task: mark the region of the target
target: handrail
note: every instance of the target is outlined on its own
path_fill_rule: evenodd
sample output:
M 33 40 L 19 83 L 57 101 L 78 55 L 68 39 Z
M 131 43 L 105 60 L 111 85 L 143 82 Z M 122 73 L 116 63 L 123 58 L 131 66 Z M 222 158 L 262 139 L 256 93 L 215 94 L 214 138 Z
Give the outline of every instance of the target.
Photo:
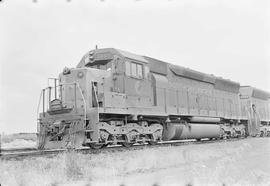
M 81 88 L 77 82 L 74 83 L 77 85 L 83 99 L 84 105 L 84 123 L 86 127 L 86 103 L 85 98 L 82 92 Z
M 43 92 L 43 88 L 40 93 L 40 95 L 37 108 L 37 122 L 39 119 L 39 114 L 40 104 Z
M 79 91 L 81 96 L 82 96 L 84 107 L 84 113 L 85 125 L 86 123 L 86 101 L 81 88 L 79 84 L 76 82 L 72 82 L 74 83 L 63 83 L 59 85 L 58 84 L 55 88 L 61 87 L 59 88 L 61 88 L 66 85 L 75 85 L 75 87 L 77 87 Z M 44 91 L 49 90 L 49 91 L 53 88 L 49 86 L 50 87 L 47 87 L 41 90 L 40 96 L 38 104 L 37 113 L 37 118 L 39 118 L 39 114 L 41 102 L 42 96 L 44 100 L 44 96 L 45 96 L 43 92 L 46 92 Z M 44 113 L 45 113 L 45 110 L 41 111 Z M 45 106 L 44 104 L 46 103 L 43 103 L 43 107 Z M 73 95 L 76 96 L 76 93 Z M 62 96 L 61 94 L 61 98 L 62 100 Z M 49 101 L 51 101 L 50 99 Z M 76 101 L 75 99 L 74 101 Z M 76 88 L 75 89 L 76 91 Z
M 58 81 L 57 80 L 59 81 L 59 78 L 54 77 L 56 78 L 52 77 L 50 78 L 48 78 L 47 81 L 47 85 L 49 88 L 50 84 L 50 80 Z
M 96 91 L 97 93 L 96 89 L 96 85 L 95 87 L 94 82 L 92 82 L 92 86 L 94 89 L 95 98 L 97 103 L 97 108 L 98 114 L 97 115 L 98 117 L 97 118 L 99 123 L 99 104 L 98 97 Z
M 37 108 L 37 127 L 36 125 L 37 129 L 36 128 L 38 134 L 39 133 L 40 133 L 39 118 L 39 114 L 40 104 L 43 93 L 43 88 L 40 93 L 40 95 Z M 37 142 L 37 146 L 39 146 L 39 142 Z M 40 137 L 39 135 L 38 138 Z

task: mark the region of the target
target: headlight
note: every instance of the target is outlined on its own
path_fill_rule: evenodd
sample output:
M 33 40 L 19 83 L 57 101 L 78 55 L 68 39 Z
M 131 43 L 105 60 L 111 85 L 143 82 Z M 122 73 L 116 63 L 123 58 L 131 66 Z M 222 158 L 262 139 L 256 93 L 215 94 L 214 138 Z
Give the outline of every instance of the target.
M 77 77 L 79 78 L 83 78 L 84 74 L 84 73 L 80 71 L 80 72 L 77 73 Z

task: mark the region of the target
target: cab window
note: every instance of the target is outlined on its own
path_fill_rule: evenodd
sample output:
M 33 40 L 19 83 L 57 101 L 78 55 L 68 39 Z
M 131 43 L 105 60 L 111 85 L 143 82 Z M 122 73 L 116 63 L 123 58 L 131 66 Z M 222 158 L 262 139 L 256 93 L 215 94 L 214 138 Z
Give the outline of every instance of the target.
M 137 75 L 137 71 L 136 64 L 135 63 L 131 63 L 131 76 L 136 77 Z
M 129 76 L 142 79 L 143 77 L 143 65 L 141 64 L 136 63 L 132 62 L 126 62 L 126 75 Z
M 85 65 L 88 67 L 98 69 L 104 70 L 108 70 L 112 68 L 112 62 L 104 61 L 106 62 L 102 61 L 98 61 L 100 62 L 89 63 L 91 64 Z
M 131 66 L 130 62 L 126 62 L 126 75 L 129 76 L 131 75 Z
M 142 65 L 138 64 L 137 65 L 137 76 L 140 78 L 144 77 L 143 76 L 142 69 Z

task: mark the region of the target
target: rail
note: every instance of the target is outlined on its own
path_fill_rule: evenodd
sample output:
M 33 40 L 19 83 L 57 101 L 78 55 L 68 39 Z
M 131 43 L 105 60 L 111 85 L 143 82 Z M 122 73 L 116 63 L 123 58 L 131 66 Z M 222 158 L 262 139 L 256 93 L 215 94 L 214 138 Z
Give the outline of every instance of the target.
M 77 152 L 85 153 L 90 154 L 96 154 L 105 152 L 106 153 L 112 153 L 125 151 L 136 150 L 142 150 L 148 148 L 157 148 L 175 146 L 195 145 L 199 145 L 215 143 L 225 143 L 238 141 L 243 140 L 249 140 L 253 138 L 229 138 L 231 139 L 227 139 L 211 140 L 203 139 L 202 141 L 198 141 L 190 139 L 188 140 L 166 141 L 159 142 L 159 143 L 155 145 L 141 144 L 137 144 L 127 148 L 120 145 L 111 145 L 105 148 L 100 149 L 96 149 L 86 148 L 85 147 L 76 149 L 47 149 L 49 150 L 28 149 L 24 151 L 18 151 L 17 149 L 14 151 L 9 151 L 2 153 L 2 155 L 1 159 L 4 160 L 10 160 L 14 159 L 19 160 L 23 160 L 26 158 L 38 157 L 43 156 L 54 156 L 60 153 L 63 153 L 68 152 L 71 150 Z

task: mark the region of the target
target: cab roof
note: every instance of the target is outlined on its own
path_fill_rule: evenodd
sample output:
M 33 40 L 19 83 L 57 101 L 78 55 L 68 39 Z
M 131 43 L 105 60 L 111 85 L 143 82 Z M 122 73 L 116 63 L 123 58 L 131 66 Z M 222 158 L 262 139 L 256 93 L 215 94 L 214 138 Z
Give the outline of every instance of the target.
M 167 75 L 169 71 L 178 76 L 179 76 L 204 82 L 213 84 L 216 89 L 237 93 L 238 93 L 240 87 L 240 83 L 226 79 L 220 78 L 222 77 L 217 77 L 213 75 L 207 74 L 177 65 L 175 65 L 153 58 L 146 56 L 139 55 L 129 52 L 118 49 L 112 48 L 104 48 L 102 49 L 98 49 L 92 50 L 86 53 L 81 60 L 77 67 L 78 68 L 86 66 L 88 64 L 96 62 L 96 60 L 110 60 L 114 59 L 115 55 L 116 55 L 133 60 L 149 64 L 150 70 L 151 72 L 163 75 Z

